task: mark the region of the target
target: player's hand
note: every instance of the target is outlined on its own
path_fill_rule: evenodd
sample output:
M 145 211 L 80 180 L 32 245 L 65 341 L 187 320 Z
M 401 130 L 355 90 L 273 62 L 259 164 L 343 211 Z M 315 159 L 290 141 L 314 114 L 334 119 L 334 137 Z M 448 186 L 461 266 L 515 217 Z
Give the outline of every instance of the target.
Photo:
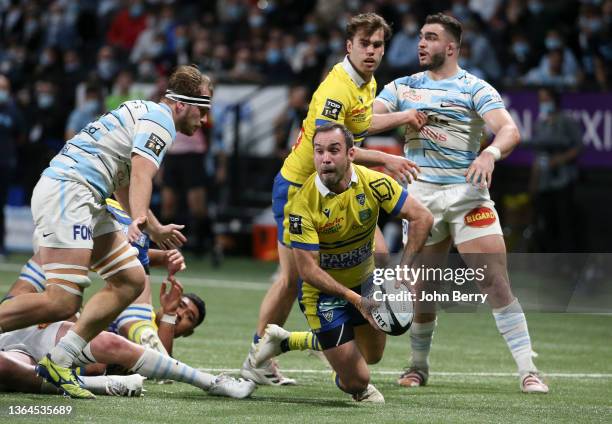
M 492 154 L 484 150 L 472 163 L 466 172 L 466 182 L 471 184 L 480 188 L 489 188 L 492 180 L 492 175 L 494 168 L 495 160 Z
M 405 123 L 414 129 L 414 130 L 419 131 L 427 122 L 427 115 L 423 112 L 419 111 L 415 109 L 411 109 L 405 112 L 406 118 Z
M 351 302 L 356 308 L 369 323 L 374 329 L 379 329 L 372 315 L 372 311 L 379 306 L 379 302 L 378 302 L 371 298 L 361 296 L 355 293 L 354 299 L 351 299 Z
M 177 309 L 181 301 L 183 293 L 183 287 L 181 283 L 173 276 L 169 276 L 167 280 L 162 282 L 160 290 L 160 304 L 162 308 L 164 314 L 172 315 L 176 315 Z M 167 293 L 166 290 L 169 283 L 171 285 Z
M 171 277 L 178 272 L 185 270 L 186 268 L 184 257 L 180 251 L 175 249 L 164 252 L 165 256 L 166 264 L 168 272 L 168 277 Z
M 416 163 L 403 157 L 396 155 L 386 154 L 384 167 L 388 174 L 397 181 L 404 184 L 408 183 L 409 184 L 415 180 L 420 172 L 420 169 Z
M 166 250 L 169 249 L 176 249 L 182 246 L 187 240 L 185 236 L 180 232 L 185 226 L 183 225 L 170 224 L 166 225 L 163 225 L 158 228 L 151 229 L 147 229 L 151 239 L 162 249 Z
M 147 221 L 147 216 L 142 216 L 136 218 L 132 220 L 132 223 L 128 227 L 128 231 L 127 236 L 129 243 L 137 242 L 142 236 L 142 230 L 146 227 Z

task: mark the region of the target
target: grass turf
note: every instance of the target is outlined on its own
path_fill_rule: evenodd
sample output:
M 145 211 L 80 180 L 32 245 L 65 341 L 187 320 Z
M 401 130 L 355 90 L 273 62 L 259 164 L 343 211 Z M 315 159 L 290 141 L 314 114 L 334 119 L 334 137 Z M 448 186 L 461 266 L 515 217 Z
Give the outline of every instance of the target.
M 517 376 L 510 376 L 515 370 L 512 359 L 496 329 L 490 313 L 441 314 L 435 336 L 431 359 L 433 374 L 427 387 L 410 390 L 395 385 L 397 374 L 407 362 L 409 347 L 407 335 L 389 338 L 382 362 L 372 367 L 372 381 L 385 396 L 387 404 L 380 406 L 355 404 L 332 384 L 330 374 L 322 363 L 300 352 L 291 352 L 281 357 L 280 362 L 287 375 L 298 379 L 299 387 L 260 387 L 251 399 L 238 401 L 212 397 L 193 387 L 178 383 L 163 386 L 147 381 L 145 396 L 139 399 L 100 397 L 94 401 L 76 401 L 58 396 L 0 393 L 0 421 L 29 422 L 66 420 L 62 416 L 9 415 L 9 406 L 44 405 L 71 405 L 73 409 L 68 421 L 121 423 L 150 422 L 195 423 L 200 422 L 390 422 L 611 422 L 612 411 L 612 316 L 528 313 L 528 320 L 534 346 L 539 355 L 536 363 L 547 376 L 552 392 L 545 396 L 520 394 Z M 176 358 L 196 367 L 228 370 L 232 373 L 241 366 L 252 336 L 260 302 L 275 265 L 229 258 L 220 270 L 213 270 L 204 262 L 191 261 L 182 279 L 187 291 L 193 291 L 203 296 L 207 302 L 208 314 L 205 322 L 191 338 L 178 340 L 175 345 Z M 5 291 L 17 274 L 18 265 L 0 264 L 0 290 Z M 300 330 L 307 327 L 297 306 L 285 327 Z M 161 274 L 155 273 L 153 279 L 153 295 L 158 292 Z M 102 282 L 97 279 L 87 292 L 90 296 Z M 11 257 L 10 263 L 20 263 L 26 257 Z

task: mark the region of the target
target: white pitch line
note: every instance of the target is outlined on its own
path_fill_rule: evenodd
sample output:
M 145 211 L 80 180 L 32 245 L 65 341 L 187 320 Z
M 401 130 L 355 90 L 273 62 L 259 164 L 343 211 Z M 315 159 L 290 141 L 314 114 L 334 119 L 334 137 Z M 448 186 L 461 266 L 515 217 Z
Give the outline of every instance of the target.
M 212 279 L 204 277 L 200 278 L 188 277 L 182 277 L 179 273 L 177 277 L 184 285 L 214 288 L 218 288 L 244 290 L 263 291 L 267 290 L 270 286 L 270 283 L 254 282 L 241 280 L 221 279 Z M 0 271 L 11 272 L 17 273 L 21 270 L 22 266 L 14 263 L 0 263 Z M 163 273 L 153 272 L 152 275 L 152 284 L 160 284 L 165 275 Z
M 518 373 L 502 372 L 432 372 L 431 375 L 436 376 L 463 377 L 518 377 Z M 544 377 L 567 378 L 581 378 L 604 379 L 612 379 L 612 374 L 604 373 L 543 373 Z M 283 369 L 283 373 L 312 374 L 329 374 L 332 370 L 300 369 Z M 227 372 L 238 373 L 241 369 L 215 368 L 200 368 L 199 371 L 212 372 Z M 370 369 L 370 374 L 387 375 L 398 375 L 402 372 L 399 370 L 374 370 Z

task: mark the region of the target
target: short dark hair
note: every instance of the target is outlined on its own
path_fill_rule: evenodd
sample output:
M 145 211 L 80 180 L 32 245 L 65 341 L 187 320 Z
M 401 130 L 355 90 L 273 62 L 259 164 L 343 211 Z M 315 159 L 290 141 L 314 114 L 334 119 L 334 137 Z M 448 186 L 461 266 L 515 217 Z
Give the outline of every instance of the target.
M 201 96 L 201 87 L 203 83 L 210 83 L 210 79 L 204 80 L 202 74 L 196 65 L 181 65 L 170 75 L 167 88 L 177 94 L 189 96 Z
M 461 44 L 462 32 L 462 24 L 455 18 L 451 16 L 440 13 L 429 15 L 426 18 L 425 24 L 440 24 L 455 40 L 459 45 Z
M 335 122 L 330 122 L 316 128 L 313 137 L 313 147 L 314 145 L 314 140 L 317 135 L 321 133 L 332 132 L 330 131 L 340 130 L 343 135 L 346 146 L 347 151 L 354 146 L 354 137 L 352 133 L 348 129 L 345 125 Z
M 383 29 L 384 33 L 384 40 L 387 41 L 390 39 L 392 31 L 389 25 L 384 18 L 377 14 L 373 13 L 363 13 L 352 17 L 346 25 L 345 34 L 346 40 L 352 40 L 355 35 L 362 29 L 368 37 L 380 29 Z
M 199 316 L 196 324 L 195 327 L 199 326 L 204 320 L 204 319 L 206 315 L 206 308 L 204 300 L 196 294 L 194 293 L 187 293 L 182 296 L 189 298 L 191 302 L 195 304 L 198 310 L 199 314 L 198 313 Z

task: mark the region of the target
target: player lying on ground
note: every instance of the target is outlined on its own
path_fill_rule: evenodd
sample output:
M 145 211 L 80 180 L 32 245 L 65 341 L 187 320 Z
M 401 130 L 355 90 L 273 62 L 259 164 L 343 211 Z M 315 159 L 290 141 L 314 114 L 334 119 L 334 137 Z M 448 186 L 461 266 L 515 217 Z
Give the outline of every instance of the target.
M 254 368 L 252 361 L 254 350 L 268 323 L 283 325 L 290 313 L 298 292 L 298 271 L 292 255 L 288 231 L 289 223 L 287 206 L 298 189 L 314 171 L 312 137 L 317 127 L 330 122 L 342 123 L 352 132 L 355 142 L 355 163 L 369 167 L 382 166 L 390 175 L 401 181 L 411 181 L 420 170 L 414 162 L 403 157 L 357 147 L 367 135 L 406 124 L 418 129 L 425 123 L 426 115 L 415 110 L 388 115 L 372 116 L 372 107 L 377 85 L 374 74 L 381 62 L 385 51 L 385 41 L 391 37 L 391 29 L 382 17 L 373 13 L 364 13 L 351 18 L 346 28 L 346 56 L 342 62 L 336 64 L 314 93 L 296 143 L 274 180 L 272 206 L 278 230 L 279 269 L 275 280 L 262 301 L 260 308 L 258 323 L 249 354 L 243 364 L 242 375 L 259 383 L 276 385 L 295 384 L 294 380 L 285 378 L 278 370 L 273 360 Z M 384 257 L 388 251 L 381 230 L 376 227 L 375 236 L 376 257 Z
M 255 352 L 256 366 L 266 361 L 271 357 L 292 348 L 321 349 L 336 375 L 336 384 L 342 391 L 351 394 L 355 401 L 384 402 L 383 396 L 370 382 L 368 364 L 378 363 L 385 348 L 386 334 L 377 330 L 371 314 L 372 300 L 361 296 L 362 290 L 371 284 L 374 267 L 374 232 L 381 207 L 392 215 L 409 220 L 411 238 L 404 251 L 402 264 L 409 265 L 424 244 L 433 221 L 432 214 L 394 180 L 383 174 L 352 163 L 354 158 L 353 135 L 341 124 L 333 123 L 318 127 L 313 135 L 315 172 L 295 195 L 289 206 L 290 238 L 295 261 L 303 280 L 298 298 L 303 312 L 313 333 L 290 333 L 274 325 L 269 325 Z
M 193 293 L 182 296 L 182 287 L 173 277 L 175 273 L 185 269 L 184 258 L 178 250 L 165 250 L 149 249 L 149 236 L 144 232 L 142 237 L 131 245 L 138 250 L 138 259 L 145 269 L 146 277 L 145 286 L 140 296 L 119 315 L 107 330 L 121 335 L 136 343 L 144 345 L 166 354 L 172 351 L 173 338 L 192 334 L 194 329 L 205 319 L 205 305 L 202 299 Z M 37 252 L 23 267 L 18 278 L 2 301 L 3 302 L 18 295 L 36 293 L 41 293 L 45 296 L 49 296 L 49 301 L 27 323 L 44 316 L 44 322 L 52 322 L 77 319 L 71 309 L 61 309 L 59 304 L 57 308 L 53 307 L 52 297 L 46 289 L 47 285 Z M 165 267 L 168 272 L 168 280 L 171 284 L 170 292 L 165 294 L 165 282 L 161 284 L 160 303 L 162 307 L 156 315 L 153 311 L 149 273 L 149 267 Z M 107 198 L 106 206 L 126 234 L 131 219 L 116 201 Z M 181 293 L 170 298 L 172 293 L 179 289 Z
M 477 284 L 482 293 L 486 293 L 498 330 L 505 340 L 518 368 L 521 391 L 528 393 L 548 393 L 548 387 L 541 379 L 532 358 L 532 348 L 526 320 L 522 308 L 512 292 L 506 267 L 506 249 L 498 216 L 488 190 L 491 184 L 495 161 L 508 156 L 520 141 L 520 134 L 497 91 L 491 85 L 458 67 L 462 28 L 457 19 L 441 14 L 429 15 L 421 31 L 418 47 L 419 63 L 425 71 L 393 81 L 384 88 L 374 103 L 375 114 L 393 113 L 415 109 L 425 111 L 428 116 L 427 124 L 418 132 L 408 126 L 405 137 L 407 145 L 406 156 L 420 165 L 423 171 L 412 185 L 411 193 L 433 212 L 435 222 L 422 254 L 427 263 L 422 264 L 431 267 L 440 267 L 445 263 L 451 243 L 455 244 L 465 263 L 472 268 L 487 267 L 485 279 Z M 399 380 L 399 384 L 409 387 L 426 385 L 429 373 L 429 353 L 436 320 L 435 304 L 417 301 L 411 333 L 412 359 L 410 366 Z M 489 147 L 478 153 L 485 125 L 496 135 Z M 416 287 L 418 299 L 423 286 L 419 283 Z
M 238 399 L 248 397 L 256 388 L 255 383 L 223 375 L 215 376 L 195 369 L 168 356 L 136 344 L 118 335 L 104 331 L 87 344 L 74 362 L 75 366 L 90 366 L 96 364 L 109 364 L 118 365 L 134 375 L 122 376 L 79 377 L 73 376 L 75 380 L 80 380 L 81 387 L 93 393 L 128 396 L 138 396 L 142 390 L 142 377 L 157 379 L 167 379 L 186 383 L 204 390 L 213 395 L 232 397 Z M 47 326 L 33 326 L 0 335 L 0 391 L 12 391 L 30 393 L 62 393 L 63 390 L 45 381 L 35 373 L 35 364 L 73 327 L 73 323 L 64 321 L 51 324 Z M 53 373 L 54 369 L 50 367 L 48 372 Z

